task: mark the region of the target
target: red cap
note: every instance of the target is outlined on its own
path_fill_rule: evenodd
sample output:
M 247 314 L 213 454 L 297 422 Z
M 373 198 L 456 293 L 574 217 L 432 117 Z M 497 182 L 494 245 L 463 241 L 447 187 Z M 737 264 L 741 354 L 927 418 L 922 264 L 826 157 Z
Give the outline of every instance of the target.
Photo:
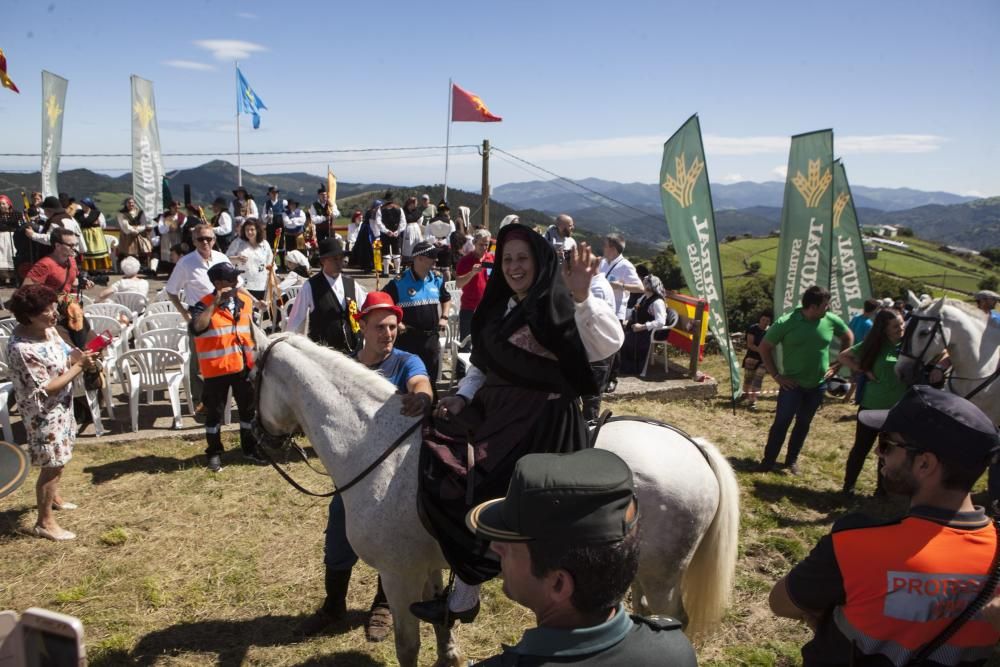
M 367 315 L 376 310 L 381 309 L 388 309 L 397 316 L 397 320 L 401 323 L 403 319 L 403 312 L 401 308 L 395 304 L 390 295 L 384 292 L 376 291 L 368 294 L 360 311 L 352 316 L 359 321 Z

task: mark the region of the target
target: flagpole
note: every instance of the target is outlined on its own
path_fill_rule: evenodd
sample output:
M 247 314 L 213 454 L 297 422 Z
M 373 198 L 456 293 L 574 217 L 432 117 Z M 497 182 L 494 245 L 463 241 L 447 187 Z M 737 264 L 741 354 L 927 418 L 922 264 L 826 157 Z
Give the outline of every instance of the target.
M 452 104 L 453 84 L 450 76 L 448 87 L 447 129 L 446 132 L 446 154 L 444 180 L 443 195 L 443 200 L 447 202 L 448 190 L 448 174 L 450 143 L 450 131 L 452 120 Z
M 241 152 L 240 141 L 240 109 L 238 104 L 237 106 L 235 118 L 236 124 L 236 136 L 237 158 L 237 183 L 238 187 L 242 186 Z M 237 99 L 240 99 L 238 60 L 235 63 L 237 87 Z

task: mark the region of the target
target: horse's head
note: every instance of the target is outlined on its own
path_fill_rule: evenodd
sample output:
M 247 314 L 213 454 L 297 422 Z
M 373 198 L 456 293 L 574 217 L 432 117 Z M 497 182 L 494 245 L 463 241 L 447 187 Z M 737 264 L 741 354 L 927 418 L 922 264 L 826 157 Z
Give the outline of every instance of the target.
M 276 358 L 289 351 L 290 346 L 281 344 L 288 336 L 282 335 L 269 338 L 263 331 L 256 329 L 254 333 L 255 349 L 255 364 L 250 376 L 255 388 L 255 409 L 254 428 L 256 437 L 262 444 L 274 447 L 280 445 L 286 435 L 294 432 L 298 426 L 288 400 L 293 400 L 286 390 L 286 382 L 277 381 L 277 365 L 281 362 Z
M 935 302 L 923 301 L 919 308 L 914 308 L 908 320 L 895 370 L 897 377 L 905 383 L 911 385 L 926 381 L 927 370 L 945 350 L 948 343 L 943 325 L 942 313 L 945 303 L 944 297 Z

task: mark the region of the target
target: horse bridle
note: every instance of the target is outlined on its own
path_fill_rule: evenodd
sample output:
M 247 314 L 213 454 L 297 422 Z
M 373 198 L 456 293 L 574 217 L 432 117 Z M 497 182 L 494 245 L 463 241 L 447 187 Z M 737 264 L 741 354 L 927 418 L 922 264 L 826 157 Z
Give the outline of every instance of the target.
M 260 402 L 265 364 L 273 348 L 286 338 L 278 338 L 269 342 L 256 360 L 256 374 L 254 380 L 254 406 L 255 412 L 251 425 L 251 431 L 258 444 L 264 446 L 258 450 L 277 472 L 298 491 L 311 496 L 325 498 L 341 495 L 357 484 L 380 465 L 424 422 L 421 418 L 403 432 L 378 458 L 350 481 L 328 493 L 316 493 L 305 488 L 295 481 L 271 456 L 267 449 L 283 449 L 291 445 L 296 432 L 284 434 L 273 434 L 267 431 L 261 419 Z M 305 459 L 304 452 L 299 451 Z
M 946 349 L 948 342 L 943 326 L 943 320 L 941 316 L 920 315 L 912 314 L 909 319 L 898 356 L 912 359 L 921 364 L 926 374 L 930 368 L 934 365 L 934 361 L 924 362 L 923 358 L 938 334 L 941 336 Z M 953 391 L 952 381 L 956 379 L 967 380 L 984 380 L 963 397 L 968 400 L 985 389 L 1000 376 L 1000 362 L 992 374 L 984 377 L 964 378 L 956 378 L 953 374 L 949 374 L 947 378 L 948 387 L 951 393 L 958 393 Z M 916 326 L 909 326 L 914 322 L 918 323 L 923 321 L 933 322 L 933 326 L 925 344 L 920 353 L 916 355 L 909 351 L 912 345 Z

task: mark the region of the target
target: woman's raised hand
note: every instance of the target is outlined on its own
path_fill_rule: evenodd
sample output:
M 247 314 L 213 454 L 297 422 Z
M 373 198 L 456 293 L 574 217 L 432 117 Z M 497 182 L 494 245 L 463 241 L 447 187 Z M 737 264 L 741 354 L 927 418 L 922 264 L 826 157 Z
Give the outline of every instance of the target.
M 573 250 L 569 252 L 563 263 L 563 275 L 575 301 L 581 303 L 586 300 L 590 293 L 590 286 L 591 280 L 598 272 L 599 259 L 592 252 L 588 243 L 579 243 Z

